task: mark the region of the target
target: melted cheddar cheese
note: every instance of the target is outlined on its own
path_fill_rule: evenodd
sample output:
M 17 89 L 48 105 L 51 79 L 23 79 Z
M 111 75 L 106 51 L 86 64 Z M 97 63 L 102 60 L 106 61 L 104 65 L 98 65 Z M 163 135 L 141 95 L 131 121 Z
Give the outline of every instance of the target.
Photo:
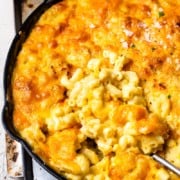
M 72 180 L 175 180 L 179 177 L 177 177 L 152 159 L 148 154 L 157 152 L 180 168 L 180 54 L 180 2 L 176 0 L 148 0 L 144 1 L 134 0 L 64 0 L 50 7 L 40 18 L 24 43 L 18 56 L 12 79 L 12 85 L 14 105 L 13 120 L 15 128 L 38 156 L 48 165 L 58 173 Z

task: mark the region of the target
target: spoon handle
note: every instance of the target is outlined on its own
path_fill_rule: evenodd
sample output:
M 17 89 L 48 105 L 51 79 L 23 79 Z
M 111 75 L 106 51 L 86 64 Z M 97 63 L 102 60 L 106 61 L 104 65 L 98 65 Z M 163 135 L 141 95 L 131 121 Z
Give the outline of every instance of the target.
M 176 167 L 169 162 L 158 155 L 156 154 L 152 154 L 151 157 L 155 160 L 161 164 L 165 167 L 169 169 L 171 171 L 177 175 L 180 176 L 180 169 Z

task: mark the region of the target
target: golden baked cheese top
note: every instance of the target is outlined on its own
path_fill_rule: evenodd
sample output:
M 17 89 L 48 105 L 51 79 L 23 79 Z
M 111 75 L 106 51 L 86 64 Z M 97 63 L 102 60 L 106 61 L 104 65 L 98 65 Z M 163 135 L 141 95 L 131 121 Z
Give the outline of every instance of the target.
M 21 136 L 31 147 L 33 151 L 47 164 L 58 173 L 72 180 L 155 180 L 177 180 L 177 177 L 152 159 L 149 155 L 156 152 L 180 168 L 180 54 L 180 0 L 148 0 L 144 1 L 134 0 L 64 0 L 50 7 L 40 18 L 24 43 L 18 56 L 12 79 L 12 85 L 14 106 L 13 119 L 14 126 Z

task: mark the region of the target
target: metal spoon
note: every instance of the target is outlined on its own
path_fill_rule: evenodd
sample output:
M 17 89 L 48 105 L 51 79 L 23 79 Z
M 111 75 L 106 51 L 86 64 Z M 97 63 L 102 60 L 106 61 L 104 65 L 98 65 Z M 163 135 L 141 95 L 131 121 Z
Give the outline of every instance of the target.
M 156 154 L 151 154 L 151 157 L 156 161 L 161 164 L 168 169 L 177 175 L 180 176 L 180 169 L 176 167 L 172 164 L 158 155 Z

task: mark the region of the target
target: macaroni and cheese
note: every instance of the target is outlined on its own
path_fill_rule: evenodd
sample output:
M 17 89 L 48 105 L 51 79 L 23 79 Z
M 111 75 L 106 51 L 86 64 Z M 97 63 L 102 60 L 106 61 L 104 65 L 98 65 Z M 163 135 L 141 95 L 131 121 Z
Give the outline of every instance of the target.
M 180 167 L 180 75 L 180 4 L 178 0 L 148 0 L 144 1 L 134 0 L 73 0 L 64 0 L 54 5 L 43 14 L 35 25 L 22 47 L 17 58 L 16 66 L 13 73 L 12 83 L 14 106 L 13 118 L 14 126 L 21 136 L 31 147 L 34 152 L 48 165 L 58 173 L 72 180 L 139 180 L 175 180 L 179 178 L 153 160 L 148 154 L 158 153 L 171 162 Z

